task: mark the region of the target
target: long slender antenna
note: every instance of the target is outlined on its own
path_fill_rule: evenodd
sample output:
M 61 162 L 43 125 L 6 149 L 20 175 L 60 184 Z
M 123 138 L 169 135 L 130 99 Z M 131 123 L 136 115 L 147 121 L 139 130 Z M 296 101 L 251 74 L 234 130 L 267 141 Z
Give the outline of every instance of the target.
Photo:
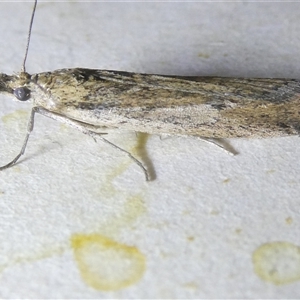
M 27 58 L 30 41 L 32 28 L 32 27 L 35 13 L 37 4 L 37 0 L 35 0 L 35 1 L 31 17 L 29 28 L 27 40 L 26 51 L 25 49 L 25 54 L 22 66 L 22 72 L 26 72 L 25 66 Z

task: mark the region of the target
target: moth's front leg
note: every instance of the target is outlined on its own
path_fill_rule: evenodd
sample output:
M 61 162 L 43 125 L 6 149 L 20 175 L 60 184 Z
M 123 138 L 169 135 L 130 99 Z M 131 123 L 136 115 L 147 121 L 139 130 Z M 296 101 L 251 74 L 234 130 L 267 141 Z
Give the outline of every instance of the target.
M 7 164 L 1 167 L 0 166 L 0 171 L 8 168 L 15 164 L 18 160 L 25 152 L 25 151 L 28 141 L 30 134 L 32 131 L 34 127 L 34 117 L 36 112 L 35 108 L 36 107 L 32 108 L 30 116 L 27 127 L 27 132 L 21 149 L 17 156 L 10 162 Z
M 21 149 L 14 159 L 7 164 L 1 167 L 0 166 L 0 171 L 8 168 L 14 165 L 25 152 L 26 148 L 30 135 L 33 130 L 34 126 L 34 121 L 35 113 L 39 113 L 47 116 L 62 122 L 64 123 L 68 122 L 69 126 L 74 127 L 83 132 L 87 134 L 91 135 L 90 132 L 92 131 L 88 131 L 87 128 L 83 128 L 83 126 L 78 122 L 71 120 L 67 119 L 66 117 L 62 116 L 59 115 L 46 110 L 40 107 L 33 107 L 30 115 L 27 127 L 27 132 Z M 107 134 L 105 133 L 97 133 L 97 135 Z M 95 139 L 94 135 L 93 138 Z

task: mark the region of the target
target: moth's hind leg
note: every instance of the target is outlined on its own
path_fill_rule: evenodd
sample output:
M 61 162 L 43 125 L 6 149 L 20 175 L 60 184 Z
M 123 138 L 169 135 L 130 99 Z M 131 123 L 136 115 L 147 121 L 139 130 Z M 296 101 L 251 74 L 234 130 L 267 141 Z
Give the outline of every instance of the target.
M 199 137 L 200 139 L 213 144 L 228 152 L 233 155 L 236 155 L 240 153 L 236 150 L 234 148 L 227 140 L 220 138 L 215 138 Z
M 99 138 L 104 142 L 124 153 L 126 153 L 143 171 L 145 175 L 146 179 L 146 181 L 150 181 L 150 176 L 146 167 L 137 159 L 129 152 L 123 149 L 104 138 L 104 137 L 101 136 L 108 133 L 104 133 L 98 132 L 94 129 L 99 129 L 92 125 L 88 124 L 78 121 L 70 119 L 62 115 L 47 110 L 41 107 L 36 107 L 32 109 L 36 112 L 53 119 L 61 122 L 70 126 L 71 127 L 75 128 L 83 133 L 88 135 L 92 137 L 96 140 L 96 138 Z M 24 141 L 27 143 L 28 138 Z M 19 155 L 18 159 L 23 153 Z

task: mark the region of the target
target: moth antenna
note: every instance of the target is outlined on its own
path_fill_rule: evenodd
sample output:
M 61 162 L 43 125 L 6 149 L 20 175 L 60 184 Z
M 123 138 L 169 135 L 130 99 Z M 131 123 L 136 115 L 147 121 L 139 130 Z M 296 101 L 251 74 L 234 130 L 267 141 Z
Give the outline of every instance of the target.
M 21 71 L 24 72 L 26 72 L 26 70 L 25 66 L 27 58 L 28 52 L 30 41 L 32 29 L 33 22 L 36 9 L 37 4 L 37 0 L 35 0 L 31 17 L 27 39 L 26 49 L 25 50 L 25 54 L 23 62 Z

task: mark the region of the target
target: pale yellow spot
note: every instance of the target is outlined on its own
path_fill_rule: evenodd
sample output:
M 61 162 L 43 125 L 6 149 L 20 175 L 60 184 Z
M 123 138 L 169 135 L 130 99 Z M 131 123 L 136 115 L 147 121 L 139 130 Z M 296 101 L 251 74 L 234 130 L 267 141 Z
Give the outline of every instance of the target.
M 141 132 L 137 132 L 136 134 L 137 138 L 136 144 L 132 149 L 132 153 L 133 155 L 137 155 L 138 158 L 140 158 L 146 168 L 147 168 L 150 181 L 155 180 L 156 178 L 156 174 L 154 168 L 154 167 L 147 151 L 146 145 L 150 135 L 146 133 Z
M 126 171 L 131 162 L 130 160 L 124 160 L 124 161 L 114 168 L 110 168 L 107 172 L 106 174 L 105 181 L 102 185 L 100 191 L 101 195 L 105 195 L 107 198 L 114 197 L 118 192 L 113 183 L 114 179 L 116 178 Z
M 197 283 L 195 282 L 188 282 L 184 284 L 183 283 L 183 287 L 188 289 L 197 290 L 199 287 Z
M 195 237 L 193 236 L 189 236 L 188 235 L 187 240 L 191 242 L 195 240 Z
M 212 209 L 210 212 L 211 215 L 219 215 L 220 213 L 220 211 L 216 209 Z
M 118 243 L 106 237 L 97 234 L 87 235 L 78 235 L 72 235 L 71 243 L 78 268 L 83 279 L 88 285 L 98 290 L 107 291 L 117 290 L 132 285 L 141 279 L 145 270 L 145 257 L 137 248 Z
M 227 178 L 223 180 L 223 184 L 224 182 L 225 184 L 230 182 L 232 180 L 229 178 Z
M 147 212 L 147 207 L 146 209 L 145 203 L 141 194 L 138 194 L 128 197 L 120 209 L 116 210 L 114 214 L 108 219 L 104 222 L 99 223 L 96 219 L 92 225 L 91 223 L 92 230 L 100 233 L 106 236 L 111 236 L 111 237 L 115 236 L 119 233 L 126 228 L 133 229 L 137 226 L 136 221 Z M 121 200 L 117 198 L 118 202 Z
M 294 244 L 286 242 L 271 242 L 273 243 L 268 243 L 261 246 L 256 250 L 254 251 L 252 259 L 255 273 L 263 280 L 278 285 L 291 283 L 300 280 L 300 247 Z
M 266 173 L 269 174 L 275 173 L 275 170 L 271 169 L 269 170 L 267 170 Z
M 235 231 L 236 234 L 240 234 L 242 231 L 242 229 L 240 228 L 236 228 Z
M 140 217 L 146 213 L 146 209 L 145 204 L 141 195 L 137 194 L 137 195 L 130 196 L 124 204 L 123 211 L 118 213 L 117 217 L 113 218 L 109 221 L 103 226 L 103 225 L 97 229 L 106 235 L 110 236 L 114 235 L 118 232 L 126 227 L 135 226 L 135 221 Z
M 2 122 L 4 126 L 3 126 L 11 135 L 15 136 L 15 134 L 17 131 L 19 135 L 20 134 L 26 130 L 27 124 L 29 117 L 30 112 L 26 110 L 17 110 L 15 111 L 7 114 L 1 117 Z
M 188 185 L 186 186 L 185 187 L 186 191 L 190 193 L 195 191 L 195 188 L 192 186 Z
M 14 165 L 12 169 L 15 173 L 20 173 L 22 170 L 20 166 L 21 165 Z
M 289 225 L 293 223 L 293 219 L 290 217 L 288 217 L 284 220 L 287 222 L 285 223 Z
M 120 218 L 121 219 L 122 219 L 123 226 L 120 227 L 124 227 L 124 224 L 128 226 L 138 219 L 138 218 L 147 212 L 144 201 L 142 195 L 138 194 L 128 197 L 128 198 L 125 204 L 124 205 L 124 212 Z
M 142 156 L 144 155 L 144 151 L 146 151 L 145 149 L 147 142 L 149 138 L 149 134 L 141 132 L 137 132 L 136 135 L 137 137 L 136 144 L 133 149 L 133 153 L 134 152 L 139 155 Z
M 62 255 L 69 249 L 69 245 L 48 245 L 45 248 L 38 251 L 34 251 L 28 252 L 31 254 L 27 254 L 23 253 L 15 255 L 16 254 L 10 254 L 9 260 L 8 263 L 7 263 L 0 265 L 0 272 L 4 271 L 7 268 L 13 267 L 13 266 L 21 264 L 29 264 L 37 261 Z
M 66 124 L 62 123 L 60 123 L 60 129 L 61 131 L 65 131 L 66 132 L 67 131 L 68 132 L 70 127 Z
M 10 125 L 14 124 L 19 121 L 21 120 L 22 121 L 27 120 L 29 116 L 29 112 L 26 110 L 17 110 L 13 112 L 5 115 L 1 118 L 2 122 L 6 125 Z
M 206 53 L 200 53 L 202 52 L 198 53 L 198 57 L 207 59 L 211 56 L 210 55 Z

